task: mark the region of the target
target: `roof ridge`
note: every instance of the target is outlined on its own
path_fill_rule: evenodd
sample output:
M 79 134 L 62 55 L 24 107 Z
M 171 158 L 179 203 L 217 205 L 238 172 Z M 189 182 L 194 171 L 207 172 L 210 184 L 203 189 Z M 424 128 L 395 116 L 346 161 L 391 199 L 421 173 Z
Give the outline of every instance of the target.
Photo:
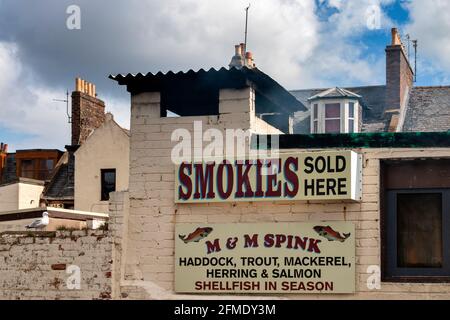
M 387 86 L 384 84 L 380 84 L 382 85 L 377 85 L 359 86 L 350 86 L 332 87 L 313 88 L 297 89 L 289 90 L 289 92 L 293 92 L 310 91 L 317 90 L 324 91 L 333 88 L 341 88 L 345 90 L 353 89 L 366 88 L 385 87 Z
M 415 86 L 411 89 L 416 89 L 414 88 L 421 89 L 436 88 L 450 88 L 450 85 L 440 85 L 438 86 Z

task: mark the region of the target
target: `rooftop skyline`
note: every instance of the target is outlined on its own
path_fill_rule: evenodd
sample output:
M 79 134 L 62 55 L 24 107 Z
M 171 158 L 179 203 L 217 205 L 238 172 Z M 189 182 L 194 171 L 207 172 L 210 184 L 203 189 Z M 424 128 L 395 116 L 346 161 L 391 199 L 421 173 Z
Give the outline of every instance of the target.
M 248 1 L 171 1 L 75 1 L 81 12 L 80 29 L 70 30 L 65 24 L 71 15 L 65 12 L 74 1 L 57 1 L 43 0 L 38 3 L 7 0 L 0 2 L 0 70 L 3 76 L 0 82 L 0 141 L 9 144 L 10 150 L 34 148 L 62 148 L 70 142 L 70 125 L 67 121 L 65 104 L 52 101 L 65 98 L 65 90 L 73 91 L 75 77 L 80 76 L 96 85 L 99 98 L 105 101 L 107 110 L 113 113 L 118 123 L 129 128 L 129 98 L 127 92 L 106 77 L 110 74 L 185 70 L 227 66 L 233 54 L 235 44 L 243 41 L 245 12 Z M 251 2 L 249 14 L 248 49 L 252 51 L 258 67 L 288 89 L 364 86 L 385 83 L 385 46 L 390 43 L 390 29 L 397 26 L 402 35 L 410 34 L 411 38 L 419 40 L 417 85 L 450 85 L 450 3 L 442 1 L 344 0 L 307 0 L 289 1 L 264 0 Z

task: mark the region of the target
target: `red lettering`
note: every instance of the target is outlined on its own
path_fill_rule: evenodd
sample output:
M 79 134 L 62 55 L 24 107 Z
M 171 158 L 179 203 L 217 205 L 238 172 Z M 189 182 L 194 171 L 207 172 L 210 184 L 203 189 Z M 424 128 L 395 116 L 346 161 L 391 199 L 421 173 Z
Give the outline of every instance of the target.
M 309 245 L 308 250 L 310 252 L 320 253 L 321 252 L 317 244 L 321 242 L 321 240 L 311 239 L 310 237 L 309 241 Z
M 245 165 L 246 167 L 244 172 L 243 169 L 244 163 L 241 162 L 243 161 L 236 161 L 237 173 L 237 190 L 234 197 L 239 198 L 245 197 L 249 198 L 254 196 L 254 193 L 251 187 L 251 185 L 249 177 L 249 171 L 251 170 L 252 166 L 252 165 L 249 160 L 245 160 Z M 245 184 L 245 188 L 246 190 L 244 195 L 243 189 L 244 184 Z
M 264 238 L 264 246 L 269 248 L 272 247 L 273 247 L 274 243 L 274 235 L 272 234 L 266 234 Z
M 256 165 L 256 186 L 255 197 L 263 197 L 264 195 L 264 193 L 262 189 L 262 168 L 263 164 L 261 160 L 258 159 Z
M 234 179 L 233 174 L 233 169 L 232 165 L 225 160 L 218 166 L 217 177 L 217 189 L 219 194 L 222 199 L 226 199 L 231 195 L 233 187 L 233 183 Z M 226 190 L 224 190 L 223 181 L 224 181 L 223 177 L 223 173 L 226 167 L 227 175 L 225 180 L 227 185 Z
M 213 190 L 213 182 L 214 170 L 215 162 L 206 164 L 205 173 L 203 170 L 203 164 L 201 163 L 194 164 L 195 176 L 195 188 L 196 192 L 194 194 L 194 199 L 198 199 L 202 198 L 203 199 L 206 197 L 210 199 L 215 197 L 215 194 Z M 209 186 L 207 195 L 206 192 L 207 186 Z
M 284 166 L 284 174 L 286 181 L 284 184 L 284 192 L 286 196 L 291 197 L 291 198 L 296 196 L 299 188 L 299 182 L 297 174 L 293 172 L 298 170 L 298 158 L 290 157 L 286 159 Z M 293 165 L 294 169 L 294 171 L 291 169 L 291 165 Z M 291 185 L 292 189 L 289 189 L 289 185 Z
M 276 237 L 276 242 L 275 247 L 280 248 L 283 243 L 286 242 L 286 236 L 282 234 L 277 234 Z
M 209 254 L 213 252 L 220 252 L 221 250 L 220 246 L 219 239 L 215 239 L 213 243 L 212 243 L 209 241 L 207 241 L 205 242 L 207 247 L 207 254 Z
M 249 247 L 253 247 L 257 248 L 258 246 L 258 234 L 254 234 L 250 239 L 250 236 L 246 234 L 245 236 L 244 234 L 244 246 L 245 248 Z
M 267 170 L 275 170 L 272 168 L 274 168 L 272 164 L 276 161 L 278 162 L 277 168 L 275 173 L 267 175 L 267 190 L 265 194 L 266 197 L 280 197 L 281 195 L 281 182 L 277 179 L 277 175 L 280 170 L 281 170 L 280 165 L 281 167 L 281 159 L 276 159 L 278 160 L 268 160 L 267 165 Z M 276 184 L 276 188 L 274 191 L 274 184 Z
M 295 242 L 294 249 L 298 249 L 299 247 L 305 250 L 308 237 L 304 237 L 303 239 L 298 236 L 295 237 Z
M 184 169 L 188 169 L 189 175 L 192 173 L 192 164 L 189 164 L 184 162 L 180 165 L 179 170 L 179 180 L 180 184 L 178 194 L 179 192 L 179 199 L 185 200 L 189 199 L 192 193 L 192 182 L 189 176 L 184 173 Z M 185 187 L 186 191 L 183 190 L 183 186 Z

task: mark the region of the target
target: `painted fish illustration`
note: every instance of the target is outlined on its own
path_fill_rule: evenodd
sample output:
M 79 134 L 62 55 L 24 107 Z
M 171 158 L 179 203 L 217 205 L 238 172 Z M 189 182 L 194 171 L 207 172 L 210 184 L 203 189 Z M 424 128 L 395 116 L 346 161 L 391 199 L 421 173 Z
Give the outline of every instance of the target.
M 213 230 L 213 228 L 207 227 L 198 227 L 195 231 L 191 233 L 187 236 L 183 235 L 179 235 L 179 237 L 184 243 L 193 242 L 198 242 L 202 239 L 207 237 Z
M 321 236 L 325 238 L 329 241 L 338 241 L 343 242 L 348 238 L 350 237 L 350 233 L 343 233 L 343 235 L 342 235 L 338 232 L 334 230 L 329 226 L 315 226 L 313 229 Z

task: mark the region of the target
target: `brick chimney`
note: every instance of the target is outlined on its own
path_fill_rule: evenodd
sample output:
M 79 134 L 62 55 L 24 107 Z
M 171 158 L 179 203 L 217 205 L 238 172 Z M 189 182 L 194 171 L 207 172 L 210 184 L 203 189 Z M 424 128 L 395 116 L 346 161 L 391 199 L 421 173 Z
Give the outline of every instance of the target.
M 391 28 L 392 38 L 391 45 L 386 46 L 386 109 L 385 113 L 390 119 L 389 131 L 396 131 L 401 125 L 403 113 L 409 96 L 410 91 L 413 85 L 414 72 L 410 65 L 405 48 L 402 42 L 398 30 L 395 28 Z
M 72 92 L 72 145 L 81 145 L 91 133 L 94 130 L 101 126 L 105 119 L 105 103 L 97 97 L 95 85 L 77 77 L 75 83 L 75 91 Z
M 8 146 L 8 144 L 1 143 L 0 146 L 0 184 L 2 181 L 3 177 L 3 173 L 6 165 L 6 161 Z

